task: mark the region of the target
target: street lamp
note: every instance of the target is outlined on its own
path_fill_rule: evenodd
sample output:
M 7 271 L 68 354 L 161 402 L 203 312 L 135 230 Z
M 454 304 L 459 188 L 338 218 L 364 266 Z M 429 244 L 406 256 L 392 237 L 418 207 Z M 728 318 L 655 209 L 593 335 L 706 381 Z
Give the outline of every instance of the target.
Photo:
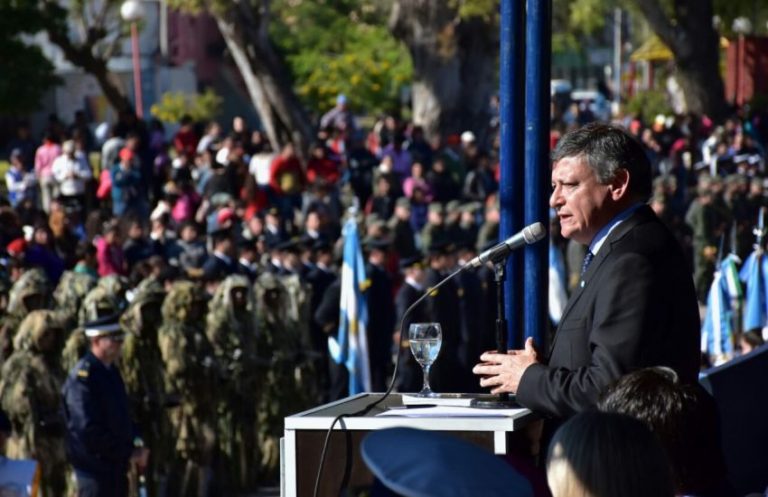
M 139 119 L 143 119 L 143 103 L 141 83 L 141 77 L 140 54 L 137 23 L 144 18 L 145 14 L 144 6 L 140 0 L 127 0 L 121 5 L 120 14 L 124 21 L 131 23 L 131 38 L 134 86 L 135 108 L 136 115 Z
M 749 18 L 741 16 L 743 17 L 738 17 L 733 21 L 732 26 L 733 31 L 740 35 L 746 35 L 752 32 L 752 23 Z
M 744 80 L 745 80 L 744 68 L 745 62 L 745 35 L 751 34 L 752 28 L 752 24 L 749 18 L 743 16 L 735 18 L 732 24 L 733 31 L 738 34 L 737 47 L 737 58 L 735 94 L 735 101 L 737 105 L 743 105 L 745 100 Z

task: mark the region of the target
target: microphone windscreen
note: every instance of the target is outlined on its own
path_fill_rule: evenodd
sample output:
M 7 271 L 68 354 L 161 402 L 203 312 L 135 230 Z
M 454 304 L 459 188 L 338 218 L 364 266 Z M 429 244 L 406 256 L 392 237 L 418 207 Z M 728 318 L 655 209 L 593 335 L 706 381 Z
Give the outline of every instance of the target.
M 527 227 L 523 230 L 524 239 L 527 244 L 531 244 L 536 242 L 542 239 L 546 236 L 546 231 L 543 224 L 541 222 L 537 222 Z

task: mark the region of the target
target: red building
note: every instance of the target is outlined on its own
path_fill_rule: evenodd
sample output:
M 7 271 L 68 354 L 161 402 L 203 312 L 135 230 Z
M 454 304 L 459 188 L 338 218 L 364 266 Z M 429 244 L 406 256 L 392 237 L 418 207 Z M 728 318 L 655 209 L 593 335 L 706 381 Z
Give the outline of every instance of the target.
M 739 105 L 746 103 L 756 94 L 768 94 L 768 37 L 748 36 L 743 36 L 731 41 L 726 51 L 726 99 Z

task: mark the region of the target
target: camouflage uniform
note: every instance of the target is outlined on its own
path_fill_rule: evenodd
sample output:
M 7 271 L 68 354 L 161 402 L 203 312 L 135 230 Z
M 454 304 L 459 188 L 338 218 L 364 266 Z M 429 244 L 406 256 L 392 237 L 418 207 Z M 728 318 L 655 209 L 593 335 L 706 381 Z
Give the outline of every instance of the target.
M 207 335 L 214 349 L 217 360 L 224 370 L 227 380 L 224 384 L 218 407 L 218 443 L 220 459 L 220 481 L 228 486 L 219 490 L 233 492 L 255 489 L 257 472 L 253 470 L 258 464 L 258 446 L 255 433 L 257 388 L 256 353 L 256 307 L 249 279 L 241 275 L 233 275 L 226 278 L 218 287 L 210 303 L 207 318 Z M 238 290 L 244 293 L 243 298 L 235 300 L 235 294 Z
M 306 385 L 311 385 L 314 381 L 307 369 L 308 361 L 301 361 L 304 352 L 311 349 L 304 341 L 301 332 L 301 327 L 297 325 L 298 314 L 291 315 L 292 304 L 289 292 L 279 277 L 270 273 L 264 273 L 256 280 L 255 287 L 259 335 L 257 347 L 261 364 L 266 367 L 261 372 L 257 414 L 257 424 L 259 443 L 262 453 L 262 468 L 268 478 L 274 477 L 279 465 L 279 440 L 283 432 L 283 417 L 311 407 L 316 396 L 307 392 Z
M 177 463 L 183 472 L 180 478 L 168 481 L 180 485 L 179 489 L 168 489 L 171 495 L 195 496 L 206 491 L 207 477 L 216 447 L 215 430 L 215 412 L 217 405 L 217 395 L 221 374 L 213 349 L 205 334 L 205 322 L 203 318 L 206 307 L 206 297 L 203 289 L 188 281 L 179 281 L 174 284 L 162 306 L 163 323 L 158 334 L 160 349 L 166 372 L 166 391 L 170 395 L 179 395 L 180 405 L 171 411 L 171 420 L 176 441 Z
M 65 371 L 70 371 L 88 350 L 89 344 L 82 327 L 86 323 L 118 312 L 124 308 L 125 304 L 124 298 L 127 282 L 125 278 L 115 275 L 109 275 L 99 279 L 97 285 L 85 296 L 79 309 L 78 318 L 79 327 L 73 330 L 67 339 L 62 355 L 62 364 Z
M 18 347 L 3 366 L 0 387 L 0 402 L 12 423 L 13 431 L 7 447 L 7 455 L 12 458 L 36 459 L 40 464 L 42 476 L 41 486 L 44 496 L 63 496 L 66 489 L 67 462 L 64 441 L 64 421 L 62 417 L 60 391 L 65 377 L 58 360 L 63 329 L 54 311 L 36 310 L 29 314 L 20 324 L 17 338 L 26 337 L 30 339 L 17 341 Z
M 71 271 L 65 271 L 53 294 L 53 298 L 55 303 L 55 308 L 61 315 L 62 319 L 62 323 L 65 329 L 72 329 L 77 326 L 79 313 L 82 304 L 86 296 L 97 284 L 97 280 L 92 276 L 88 274 Z
M 8 301 L 9 293 L 11 286 L 9 281 L 4 273 L 0 273 L 0 323 L 1 323 L 8 310 Z
M 0 332 L 0 364 L 12 354 L 14 345 L 14 338 L 21 322 L 32 311 L 47 308 L 49 288 L 48 280 L 43 271 L 37 267 L 26 271 L 14 284 L 9 292 L 8 313 L 4 318 Z
M 163 363 L 158 344 L 158 332 L 161 322 L 161 309 L 165 293 L 161 284 L 153 278 L 146 278 L 134 291 L 130 305 L 121 316 L 120 323 L 126 335 L 118 365 L 131 403 L 132 418 L 138 426 L 146 447 L 150 448 L 150 460 L 144 474 L 148 483 L 147 488 L 149 497 L 157 495 L 162 480 L 168 471 L 167 462 L 172 454 L 170 424 L 166 409 Z

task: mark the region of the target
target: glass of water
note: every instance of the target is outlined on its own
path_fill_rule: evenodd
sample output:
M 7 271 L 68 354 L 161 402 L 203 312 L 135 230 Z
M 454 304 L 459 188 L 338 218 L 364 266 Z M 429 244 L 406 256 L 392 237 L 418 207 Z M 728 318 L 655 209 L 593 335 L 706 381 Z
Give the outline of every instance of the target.
M 422 367 L 424 377 L 422 390 L 417 395 L 424 397 L 438 396 L 431 389 L 429 383 L 429 374 L 431 366 L 440 352 L 442 340 L 442 335 L 441 324 L 434 322 L 428 323 L 411 323 L 409 330 L 409 341 L 411 350 L 416 360 Z

